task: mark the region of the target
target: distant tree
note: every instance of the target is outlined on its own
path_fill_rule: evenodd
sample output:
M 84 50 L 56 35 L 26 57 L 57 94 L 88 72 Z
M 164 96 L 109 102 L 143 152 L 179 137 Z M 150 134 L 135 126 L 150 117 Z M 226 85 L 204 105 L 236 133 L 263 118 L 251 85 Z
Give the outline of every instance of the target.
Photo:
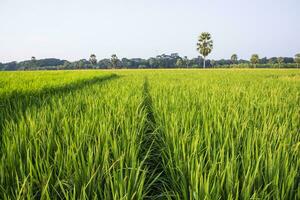
M 211 60 L 210 62 L 212 67 L 214 67 L 216 65 L 216 61 L 215 60 Z
M 203 62 L 203 60 L 202 56 L 197 56 L 199 57 L 193 58 L 190 60 L 190 65 L 195 66 L 193 67 L 198 67 L 202 66 Z
M 233 64 L 237 64 L 237 60 L 238 60 L 237 54 L 233 54 L 231 57 L 231 60 Z
M 111 68 L 111 64 L 110 59 L 103 59 L 99 61 L 98 64 L 99 68 L 104 69 Z
M 212 41 L 210 33 L 206 32 L 202 32 L 204 33 L 201 33 L 198 39 L 197 48 L 198 52 L 202 55 L 204 59 L 203 62 L 203 68 L 205 68 L 205 61 L 206 57 L 210 54 L 213 48 L 213 39 Z
M 258 54 L 253 54 L 251 57 L 250 61 L 254 66 L 255 68 L 256 66 L 259 62 L 259 58 Z
M 183 65 L 187 67 L 185 68 L 188 68 L 190 63 L 190 62 L 187 56 L 184 56 L 183 60 L 181 61 L 183 61 Z
M 14 62 L 5 63 L 5 70 L 12 71 L 13 71 L 18 69 L 17 62 L 16 61 L 12 61 Z
M 176 67 L 179 67 L 177 68 L 182 67 L 183 67 L 183 62 L 181 58 L 178 58 L 176 62 Z
M 283 57 L 283 61 L 284 59 L 283 63 L 287 64 L 288 63 L 294 63 L 294 58 L 290 57 Z
M 96 64 L 97 66 L 97 62 L 96 55 L 95 54 L 91 54 L 89 60 L 90 64 L 93 65 L 93 68 Z
M 131 63 L 129 59 L 125 58 L 122 58 L 120 62 L 122 63 L 123 68 L 130 68 L 131 67 Z
M 87 60 L 82 59 L 78 61 L 77 64 L 77 68 L 80 69 L 84 68 L 86 64 L 85 60 L 86 61 Z
M 114 69 L 115 68 L 116 68 L 119 60 L 116 54 L 113 54 L 111 57 L 111 63 Z
M 37 68 L 38 66 L 37 65 L 37 61 L 35 56 L 32 56 L 31 59 L 31 67 L 33 68 Z
M 298 54 L 296 54 L 294 60 L 297 65 L 297 68 L 299 68 L 300 60 L 300 53 Z
M 268 63 L 272 66 L 270 67 L 274 67 L 275 62 L 276 64 L 277 58 L 275 57 L 271 57 L 273 58 L 269 58 L 268 61 Z
M 151 58 L 149 59 L 148 60 L 148 61 L 150 68 L 158 68 L 159 67 L 159 63 L 157 59 L 155 58 Z
M 277 59 L 278 67 L 281 67 L 284 61 L 283 57 L 278 57 Z
M 148 67 L 145 65 L 139 65 L 138 68 L 140 69 L 144 69 Z
M 41 59 L 36 61 L 36 62 L 38 66 L 38 67 L 42 67 L 55 66 L 62 65 L 64 64 L 64 60 L 62 60 L 54 58 L 47 58 L 45 59 Z
M 71 68 L 71 63 L 68 61 L 64 61 L 63 67 L 64 69 L 68 69 Z
M 268 62 L 268 61 L 267 57 L 264 57 L 260 59 L 259 63 L 262 64 L 267 64 Z
M 175 59 L 179 58 L 179 54 L 177 53 L 172 53 L 170 56 L 170 57 Z
M 0 61 L 0 70 L 3 70 L 4 66 Z

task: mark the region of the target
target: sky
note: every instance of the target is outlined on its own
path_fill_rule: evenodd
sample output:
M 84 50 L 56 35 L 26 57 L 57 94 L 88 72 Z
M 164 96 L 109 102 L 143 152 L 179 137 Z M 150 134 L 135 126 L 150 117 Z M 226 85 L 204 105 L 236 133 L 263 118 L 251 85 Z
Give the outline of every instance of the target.
M 113 54 L 117 54 L 119 58 L 125 57 L 132 58 L 142 57 L 147 58 L 162 54 L 178 53 L 182 56 L 197 57 L 196 45 L 198 36 L 201 32 L 211 32 L 214 42 L 214 48 L 208 58 L 213 59 L 229 58 L 235 52 L 239 58 L 248 59 L 254 53 L 258 53 L 260 57 L 283 56 L 293 57 L 296 53 L 300 53 L 300 0 L 294 0 L 0 0 L 0 62 L 28 60 L 34 55 L 37 59 L 46 58 L 58 58 L 72 61 L 87 58 L 93 53 L 100 59 L 109 57 Z

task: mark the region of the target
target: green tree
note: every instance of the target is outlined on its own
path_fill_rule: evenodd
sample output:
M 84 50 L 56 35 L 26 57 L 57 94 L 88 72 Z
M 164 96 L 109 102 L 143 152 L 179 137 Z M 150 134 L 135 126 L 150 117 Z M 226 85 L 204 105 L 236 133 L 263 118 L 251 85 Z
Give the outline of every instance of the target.
M 202 32 L 204 33 L 201 33 L 198 39 L 197 48 L 198 52 L 202 55 L 204 59 L 203 62 L 203 68 L 205 68 L 205 64 L 206 58 L 211 52 L 213 48 L 213 40 L 211 38 L 211 34 L 207 32 Z
M 37 57 L 33 56 L 31 58 L 31 67 L 33 68 L 37 68 L 38 67 L 36 58 Z
M 238 57 L 237 54 L 233 54 L 231 57 L 231 61 L 233 64 L 237 64 Z
M 183 67 L 183 62 L 181 58 L 180 58 L 178 59 L 177 59 L 176 63 L 176 67 L 181 68 L 179 67 Z
M 96 55 L 95 54 L 91 54 L 89 60 L 89 61 L 93 66 L 94 67 L 97 63 Z
M 183 61 L 183 65 L 187 67 L 185 68 L 188 68 L 190 63 L 190 62 L 187 56 L 184 56 L 183 60 L 181 61 Z
M 296 53 L 294 60 L 297 65 L 297 68 L 299 68 L 300 60 L 300 53 L 298 53 L 297 55 Z
M 268 63 L 272 66 L 270 67 L 274 67 L 277 60 L 277 58 L 275 57 L 271 57 L 273 58 L 269 58 Z
M 259 58 L 258 54 L 253 54 L 251 57 L 250 61 L 254 66 L 256 69 L 256 66 L 259 62 Z
M 277 59 L 278 67 L 282 67 L 282 65 L 284 61 L 285 60 L 281 57 L 278 57 Z
M 113 54 L 111 57 L 111 63 L 114 69 L 115 68 L 116 68 L 119 60 L 116 54 Z
M 210 62 L 213 68 L 214 66 L 215 68 L 216 62 L 215 60 L 211 60 L 211 62 Z
M 71 65 L 72 64 L 68 61 L 64 61 L 63 68 L 65 69 L 69 69 Z
M 159 64 L 156 58 L 151 58 L 148 60 L 150 68 L 156 68 L 160 65 Z
M 77 68 L 80 69 L 84 68 L 85 64 L 84 60 L 80 59 L 82 60 L 79 60 L 77 64 Z

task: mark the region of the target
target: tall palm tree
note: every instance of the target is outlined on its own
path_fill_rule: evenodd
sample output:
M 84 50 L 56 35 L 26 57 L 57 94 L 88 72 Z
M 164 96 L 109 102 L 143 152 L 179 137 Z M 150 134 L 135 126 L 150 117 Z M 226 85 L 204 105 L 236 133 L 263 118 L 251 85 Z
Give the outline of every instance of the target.
M 211 52 L 213 48 L 213 40 L 211 38 L 211 34 L 207 32 L 202 32 L 204 33 L 201 33 L 198 39 L 197 48 L 198 52 L 204 57 L 203 66 L 204 69 L 205 67 L 205 62 L 206 56 L 208 56 Z
M 111 57 L 111 61 L 113 68 L 116 68 L 119 60 L 118 59 L 117 55 L 115 54 L 114 53 Z
M 231 57 L 231 60 L 233 64 L 236 64 L 238 59 L 237 54 L 233 54 Z
M 256 64 L 260 63 L 259 62 L 259 58 L 258 54 L 253 54 L 251 57 L 250 61 L 254 66 L 256 69 Z
M 39 67 L 37 65 L 37 61 L 35 56 L 32 56 L 31 59 L 31 67 L 34 68 Z
M 91 54 L 89 60 L 89 61 L 92 65 L 96 65 L 97 63 L 96 55 L 95 54 Z

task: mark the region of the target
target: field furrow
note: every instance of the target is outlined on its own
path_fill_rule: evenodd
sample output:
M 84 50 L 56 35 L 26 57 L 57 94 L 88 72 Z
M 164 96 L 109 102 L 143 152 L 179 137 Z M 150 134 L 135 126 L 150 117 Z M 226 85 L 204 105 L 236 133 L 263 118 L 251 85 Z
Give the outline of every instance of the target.
M 164 196 L 163 193 L 165 192 L 166 184 L 168 184 L 165 179 L 165 175 L 164 170 L 162 164 L 162 143 L 160 133 L 154 115 L 152 99 L 149 89 L 149 82 L 147 77 L 145 77 L 143 88 L 143 98 L 142 107 L 146 114 L 146 119 L 144 127 L 144 136 L 142 144 L 143 149 L 143 157 L 145 157 L 145 164 L 149 171 L 147 178 L 149 181 L 150 179 L 152 183 L 149 189 L 149 194 L 147 195 L 147 199 L 159 199 Z

